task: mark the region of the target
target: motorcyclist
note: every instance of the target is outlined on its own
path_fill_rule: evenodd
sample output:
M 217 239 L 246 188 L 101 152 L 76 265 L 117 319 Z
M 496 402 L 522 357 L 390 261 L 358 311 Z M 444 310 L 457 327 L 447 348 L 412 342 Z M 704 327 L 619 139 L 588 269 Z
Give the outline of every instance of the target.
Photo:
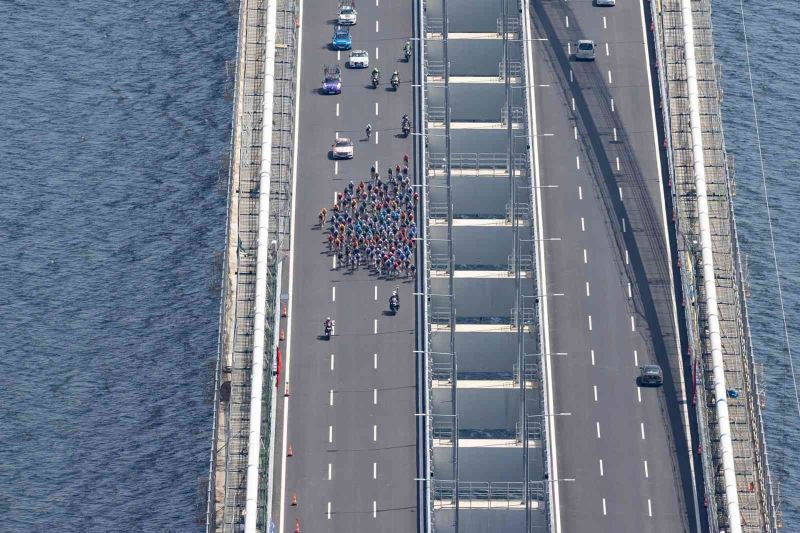
M 332 332 L 333 322 L 331 318 L 327 317 L 324 323 L 324 330 L 326 334 L 326 335 L 330 335 Z
M 394 71 L 391 78 L 391 82 L 393 86 L 399 85 L 399 75 L 397 71 Z
M 412 46 L 410 41 L 406 41 L 403 48 L 405 57 L 408 59 L 410 57 L 412 49 Z
M 380 79 L 380 71 L 376 66 L 372 71 L 372 80 L 375 81 L 379 81 Z

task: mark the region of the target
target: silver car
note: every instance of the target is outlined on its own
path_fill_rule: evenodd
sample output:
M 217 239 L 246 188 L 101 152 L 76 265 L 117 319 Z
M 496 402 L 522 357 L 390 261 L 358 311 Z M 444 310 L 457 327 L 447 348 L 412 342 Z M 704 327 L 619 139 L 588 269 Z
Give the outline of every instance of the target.
M 332 157 L 335 159 L 352 159 L 354 156 L 354 146 L 352 141 L 348 138 L 337 138 L 332 147 Z
M 575 54 L 575 59 L 580 60 L 595 60 L 595 43 L 591 40 L 580 40 L 577 42 L 577 46 Z
M 350 54 L 348 61 L 348 66 L 351 68 L 369 68 L 369 55 L 367 51 L 361 50 L 353 50 Z

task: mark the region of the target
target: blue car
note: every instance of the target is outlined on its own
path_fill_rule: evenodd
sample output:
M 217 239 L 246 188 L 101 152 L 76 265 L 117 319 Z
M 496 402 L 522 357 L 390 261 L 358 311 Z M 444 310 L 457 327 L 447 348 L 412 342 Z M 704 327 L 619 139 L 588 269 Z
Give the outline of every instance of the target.
M 332 45 L 333 49 L 338 50 L 350 50 L 352 47 L 352 41 L 348 27 L 337 25 L 334 30 L 332 41 Z

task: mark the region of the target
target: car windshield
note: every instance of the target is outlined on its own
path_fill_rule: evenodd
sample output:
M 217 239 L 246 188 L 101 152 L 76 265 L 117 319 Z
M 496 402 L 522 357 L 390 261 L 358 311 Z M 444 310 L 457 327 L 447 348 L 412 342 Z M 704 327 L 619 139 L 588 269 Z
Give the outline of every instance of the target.
M 334 35 L 339 38 L 343 37 L 347 37 L 349 35 L 349 31 L 345 28 L 336 27 Z
M 366 52 L 362 51 L 356 51 L 351 54 L 351 57 L 366 57 Z
M 352 14 L 354 11 L 355 10 L 351 7 L 347 6 L 341 8 L 340 11 L 341 14 Z
M 350 144 L 349 139 L 338 139 L 336 142 L 336 147 L 348 147 Z
M 594 46 L 590 43 L 580 43 L 579 45 L 579 49 L 584 50 L 591 50 L 593 47 Z

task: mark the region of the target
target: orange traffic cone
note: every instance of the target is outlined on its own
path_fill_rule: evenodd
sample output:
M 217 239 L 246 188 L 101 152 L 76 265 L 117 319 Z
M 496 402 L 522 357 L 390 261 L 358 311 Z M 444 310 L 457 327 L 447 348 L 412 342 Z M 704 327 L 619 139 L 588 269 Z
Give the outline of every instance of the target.
M 297 506 L 297 497 L 296 493 L 293 493 L 291 499 L 291 506 Z
M 296 519 L 296 523 L 294 533 L 301 533 L 300 527 L 300 523 L 299 519 Z
M 293 455 L 293 449 L 291 445 L 289 445 L 288 448 L 287 453 L 287 457 L 292 457 Z

